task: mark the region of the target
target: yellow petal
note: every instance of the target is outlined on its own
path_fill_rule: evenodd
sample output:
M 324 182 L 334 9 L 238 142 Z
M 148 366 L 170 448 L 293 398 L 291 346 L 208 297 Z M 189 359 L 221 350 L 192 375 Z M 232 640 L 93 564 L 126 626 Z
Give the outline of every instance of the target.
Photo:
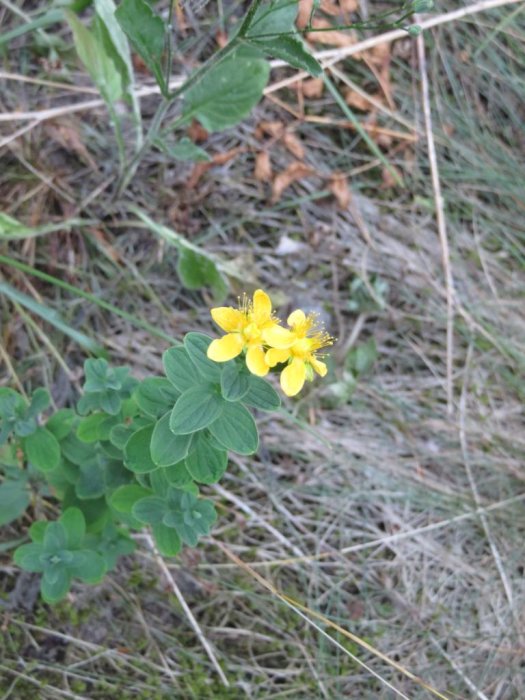
M 270 298 L 263 290 L 259 289 L 253 293 L 253 317 L 256 324 L 261 325 L 269 320 L 271 316 L 272 307 Z
M 319 360 L 312 356 L 310 359 L 310 363 L 314 370 L 322 377 L 324 377 L 327 373 L 327 367 L 325 363 Z
M 300 326 L 304 325 L 306 321 L 306 317 L 305 313 L 301 310 L 297 309 L 288 316 L 287 323 L 290 327 Z
M 238 310 L 231 307 L 218 307 L 211 309 L 211 315 L 216 324 L 223 330 L 229 333 L 241 330 L 244 322 L 245 322 L 245 316 Z
M 262 336 L 265 343 L 274 348 L 282 348 L 280 349 L 288 348 L 295 342 L 295 335 L 290 331 L 276 324 L 263 329 Z
M 246 356 L 246 363 L 249 370 L 252 374 L 259 376 L 264 376 L 269 372 L 269 367 L 265 360 L 265 354 L 261 345 L 254 345 L 248 348 Z
M 304 361 L 303 361 L 298 358 L 295 358 L 282 372 L 280 378 L 280 382 L 283 392 L 288 396 L 294 396 L 301 391 L 305 381 L 306 375 L 306 369 Z
M 280 363 L 287 361 L 290 356 L 290 349 L 278 349 L 272 348 L 266 352 L 266 362 L 271 368 Z
M 207 352 L 207 356 L 212 360 L 218 362 L 224 362 L 234 358 L 240 354 L 244 346 L 244 340 L 241 334 L 237 333 L 231 333 L 222 337 L 222 338 L 213 340 L 209 346 Z

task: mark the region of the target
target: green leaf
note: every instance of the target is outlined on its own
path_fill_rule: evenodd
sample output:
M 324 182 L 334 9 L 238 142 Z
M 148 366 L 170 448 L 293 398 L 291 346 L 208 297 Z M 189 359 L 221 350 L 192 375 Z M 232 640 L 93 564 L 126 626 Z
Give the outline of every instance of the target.
M 182 345 L 170 348 L 164 352 L 162 359 L 165 373 L 169 381 L 182 393 L 198 384 L 203 382 L 203 379 L 191 360 L 184 346 Z
M 266 60 L 248 56 L 241 51 L 237 51 L 211 67 L 201 79 L 186 92 L 182 116 L 188 121 L 196 117 L 208 131 L 219 131 L 235 125 L 247 116 L 260 99 L 269 77 L 269 65 Z
M 103 437 L 101 429 L 102 424 L 107 420 L 108 416 L 104 413 L 95 413 L 80 420 L 76 430 L 76 435 L 82 442 L 89 443 L 95 442 L 99 440 L 107 438 L 107 434 Z
M 25 480 L 16 481 L 6 480 L 0 486 L 0 526 L 4 525 L 18 518 L 23 514 L 30 502 L 29 493 Z
M 177 272 L 184 287 L 191 290 L 200 289 L 209 285 L 215 299 L 218 303 L 225 298 L 229 289 L 228 283 L 218 269 L 214 261 L 208 257 L 200 254 L 188 248 L 183 248 L 180 252 L 177 264 Z
M 197 145 L 187 137 L 182 137 L 179 142 L 172 144 L 168 144 L 160 139 L 155 139 L 155 144 L 165 153 L 176 160 L 182 161 L 199 162 L 210 162 L 211 158 L 206 151 Z
M 104 560 L 102 556 L 96 552 L 85 549 L 73 553 L 73 558 L 71 563 L 68 567 L 69 572 L 74 576 L 79 578 L 85 582 L 93 584 L 100 582 L 106 572 L 106 568 Z
M 64 598 L 69 590 L 70 587 L 71 577 L 70 573 L 64 568 L 52 572 L 53 574 L 45 570 L 41 583 L 41 594 L 45 602 L 52 604 L 57 602 Z
M 34 572 L 42 572 L 45 567 L 45 560 L 43 546 L 38 543 L 32 543 L 30 544 L 24 544 L 16 549 L 13 556 L 14 562 L 21 568 L 27 571 Z
M 228 461 L 226 450 L 218 450 L 210 444 L 210 440 L 205 432 L 200 432 L 195 435 L 189 455 L 185 458 L 185 464 L 187 469 L 195 481 L 207 484 L 211 484 L 219 481 L 226 469 Z
M 252 376 L 243 364 L 232 361 L 224 363 L 221 374 L 221 392 L 223 397 L 229 401 L 239 401 L 247 394 L 250 388 L 250 377 Z
M 149 475 L 150 483 L 155 495 L 159 496 L 163 498 L 165 497 L 169 488 L 170 484 L 166 474 L 166 470 L 162 468 L 157 470 Z
M 67 547 L 67 537 L 65 528 L 60 521 L 56 521 L 52 522 L 49 522 L 44 533 L 43 546 L 45 553 L 54 553 L 63 550 Z
M 33 542 L 41 544 L 43 543 L 45 532 L 49 521 L 43 520 L 39 520 L 41 521 L 36 521 L 30 526 L 29 531 L 30 536 Z
M 115 17 L 116 6 L 112 0 L 94 0 L 95 9 L 98 16 L 105 26 L 113 47 L 125 72 L 123 76 L 123 70 L 120 71 L 123 78 L 123 81 L 127 86 L 133 82 L 133 67 L 128 42 L 126 37 Z
M 310 54 L 302 40 L 298 35 L 290 35 L 286 33 L 295 32 L 295 24 L 298 8 L 297 2 L 288 0 L 274 0 L 269 3 L 261 4 L 256 12 L 244 37 L 245 41 L 269 55 L 283 60 L 293 67 L 306 71 L 315 76 L 322 74 L 322 67 L 314 57 Z
M 134 432 L 136 432 L 137 426 L 120 424 L 113 427 L 110 433 L 110 443 L 118 449 L 123 450 L 128 440 Z
M 65 439 L 61 441 L 60 445 L 63 456 L 75 465 L 80 465 L 93 458 L 94 450 L 94 445 L 82 442 L 71 432 Z
M 23 447 L 27 458 L 33 466 L 42 471 L 48 471 L 54 469 L 58 466 L 60 459 L 60 446 L 56 438 L 50 431 L 43 427 L 39 427 L 35 432 L 23 439 Z
M 124 0 L 117 9 L 115 15 L 120 25 L 128 37 L 133 46 L 153 74 L 164 96 L 168 94 L 162 66 L 162 56 L 165 45 L 165 25 L 161 18 L 155 14 L 148 3 L 144 0 Z
M 105 473 L 106 460 L 104 456 L 99 453 L 93 456 L 93 458 L 79 467 L 79 474 L 75 486 L 76 495 L 82 500 L 96 499 L 104 495 L 106 490 Z
M 62 515 L 59 520 L 65 528 L 67 549 L 77 549 L 81 547 L 85 534 L 86 526 L 84 516 L 80 509 L 73 507 L 69 507 Z
M 163 377 L 151 377 L 142 381 L 135 390 L 135 399 L 140 409 L 147 414 L 155 418 L 159 418 L 172 408 L 180 394 L 169 380 Z
M 169 424 L 170 430 L 176 434 L 186 434 L 193 433 L 206 427 L 220 416 L 226 403 L 222 398 L 211 386 L 197 386 L 184 392 L 178 400 L 171 414 Z
M 132 471 L 136 473 L 147 473 L 159 468 L 152 460 L 150 448 L 151 439 L 153 432 L 153 426 L 146 426 L 133 434 L 128 440 L 124 449 L 125 461 L 126 466 Z
M 257 450 L 258 444 L 258 434 L 256 425 L 253 418 L 248 410 L 238 403 L 234 403 L 226 402 L 223 410 L 221 414 L 214 422 L 209 425 L 209 430 L 216 439 L 228 449 L 243 455 L 253 454 Z
M 162 521 L 163 515 L 166 509 L 166 504 L 163 498 L 156 496 L 148 496 L 141 499 L 134 504 L 132 510 L 132 515 L 138 520 L 143 523 L 153 525 L 158 524 Z
M 27 415 L 31 417 L 35 417 L 41 413 L 49 406 L 50 402 L 50 397 L 49 393 L 46 389 L 42 388 L 36 389 L 31 398 L 31 402 L 28 410 Z
M 161 523 L 152 526 L 153 535 L 158 549 L 161 555 L 166 556 L 176 556 L 180 551 L 182 546 L 180 538 L 175 530 L 166 526 Z
M 73 32 L 75 45 L 79 57 L 106 102 L 111 105 L 121 98 L 123 94 L 123 88 L 121 75 L 112 58 L 108 55 L 102 42 L 80 22 L 74 13 L 66 10 L 64 14 Z
M 170 488 L 167 501 L 167 508 L 164 513 L 162 521 L 165 526 L 175 528 L 182 540 L 191 546 L 195 546 L 200 535 L 207 534 L 210 530 L 217 517 L 215 509 L 211 502 L 203 499 L 199 499 L 190 492 Z
M 151 495 L 151 492 L 147 489 L 136 484 L 120 486 L 111 496 L 110 503 L 113 508 L 120 513 L 124 513 L 131 514 L 134 504 L 141 499 Z
M 277 393 L 267 381 L 254 375 L 250 375 L 250 385 L 248 393 L 242 398 L 242 402 L 247 405 L 268 412 L 277 410 L 281 404 L 281 399 Z
M 184 345 L 192 363 L 193 363 L 202 377 L 207 381 L 214 383 L 220 382 L 221 373 L 221 369 L 219 365 L 207 357 L 207 350 L 212 340 L 212 338 L 203 333 L 193 332 L 188 332 L 184 339 Z
M 187 485 L 192 482 L 192 478 L 185 464 L 185 460 L 167 467 L 163 470 L 169 483 L 173 486 L 178 487 L 182 487 Z
M 152 460 L 157 466 L 166 467 L 180 462 L 188 453 L 189 447 L 192 440 L 192 434 L 178 435 L 174 434 L 170 428 L 170 423 L 171 411 L 163 416 L 156 424 L 152 435 L 150 448 Z
M 58 441 L 62 441 L 71 431 L 76 416 L 73 410 L 65 408 L 67 409 L 60 409 L 52 415 L 46 423 L 46 427 L 55 437 Z

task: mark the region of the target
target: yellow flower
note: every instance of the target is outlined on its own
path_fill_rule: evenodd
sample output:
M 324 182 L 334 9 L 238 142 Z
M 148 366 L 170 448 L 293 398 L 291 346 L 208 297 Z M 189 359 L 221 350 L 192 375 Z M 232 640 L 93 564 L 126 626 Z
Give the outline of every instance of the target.
M 300 392 L 306 379 L 312 380 L 314 371 L 321 376 L 325 376 L 327 372 L 326 364 L 315 355 L 319 350 L 333 343 L 333 339 L 318 325 L 315 313 L 307 315 L 301 310 L 296 310 L 288 317 L 287 322 L 291 330 L 282 329 L 277 334 L 272 327 L 265 332 L 265 340 L 271 347 L 266 353 L 266 363 L 271 367 L 284 362 L 289 362 L 281 373 L 280 378 L 281 388 L 286 395 L 293 396 Z M 286 335 L 281 332 L 285 331 Z
M 227 333 L 222 338 L 213 340 L 208 349 L 207 354 L 209 358 L 217 362 L 225 362 L 234 358 L 246 350 L 246 363 L 250 372 L 259 376 L 264 376 L 270 371 L 265 359 L 264 342 L 263 335 L 266 330 L 277 325 L 277 320 L 273 317 L 271 300 L 263 290 L 259 289 L 254 292 L 252 301 L 248 300 L 246 296 L 240 299 L 239 308 L 227 307 L 217 307 L 210 310 L 214 322 Z

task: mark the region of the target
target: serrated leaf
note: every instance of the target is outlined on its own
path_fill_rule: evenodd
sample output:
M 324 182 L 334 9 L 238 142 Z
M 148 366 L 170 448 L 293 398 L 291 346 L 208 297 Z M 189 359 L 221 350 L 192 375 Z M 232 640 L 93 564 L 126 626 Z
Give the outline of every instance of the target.
M 211 290 L 216 302 L 221 302 L 226 296 L 229 290 L 229 286 L 226 280 L 220 272 L 213 260 L 190 249 L 181 249 L 177 263 L 177 272 L 184 287 L 191 290 L 198 289 L 208 286 Z
M 211 443 L 205 432 L 200 432 L 195 435 L 190 452 L 185 460 L 185 464 L 188 471 L 196 482 L 211 484 L 219 481 L 226 469 L 228 461 L 226 449 L 217 450 Z
M 221 374 L 221 392 L 223 397 L 229 401 L 239 401 L 247 394 L 250 388 L 250 377 L 252 376 L 244 365 L 232 361 L 224 363 Z
M 163 353 L 163 362 L 164 370 L 168 379 L 179 391 L 183 392 L 199 384 L 204 382 L 202 377 L 191 360 L 184 346 L 182 345 L 170 348 Z
M 184 339 L 184 345 L 192 363 L 193 363 L 201 376 L 207 381 L 214 383 L 219 383 L 221 375 L 221 368 L 218 364 L 207 357 L 207 350 L 212 340 L 212 338 L 203 333 L 193 332 L 188 332 Z
M 170 430 L 176 434 L 186 434 L 193 433 L 206 427 L 220 416 L 226 403 L 219 394 L 215 392 L 213 388 L 209 386 L 197 386 L 184 392 L 178 400 L 171 414 L 169 424 Z
M 159 418 L 172 408 L 180 394 L 169 380 L 163 377 L 151 377 L 142 381 L 135 390 L 135 399 L 140 409 L 150 416 L 155 418 Z
M 246 395 L 242 398 L 242 402 L 247 405 L 263 411 L 275 411 L 280 407 L 281 403 L 280 397 L 270 384 L 265 380 L 257 376 L 251 375 L 250 380 L 250 386 Z
M 133 506 L 137 501 L 151 495 L 151 493 L 148 489 L 136 484 L 120 486 L 110 497 L 110 504 L 117 512 L 131 514 Z
M 215 65 L 193 86 L 186 92 L 182 116 L 188 121 L 195 117 L 209 131 L 219 131 L 235 125 L 247 116 L 260 99 L 269 77 L 269 64 L 263 59 L 248 56 L 241 51 L 237 51 Z
M 50 431 L 40 426 L 37 430 L 23 439 L 23 447 L 27 458 L 34 467 L 42 471 L 50 471 L 58 466 L 60 459 L 60 446 L 56 438 Z
M 258 444 L 258 434 L 256 425 L 253 418 L 250 413 L 245 407 L 238 403 L 226 402 L 223 410 L 221 414 L 214 422 L 209 425 L 208 429 L 215 438 L 228 449 L 243 455 L 253 454 L 257 450 Z
M 153 432 L 153 426 L 147 426 L 135 432 L 129 439 L 126 444 L 124 449 L 125 461 L 126 466 L 133 472 L 142 474 L 151 472 L 159 467 L 152 460 L 150 448 L 151 439 Z
M 187 456 L 192 439 L 192 434 L 174 434 L 170 428 L 171 411 L 168 411 L 156 424 L 152 435 L 150 448 L 153 462 L 160 467 L 166 467 L 178 463 Z
M 165 25 L 161 18 L 154 13 L 150 5 L 144 0 L 123 0 L 115 12 L 117 20 L 129 39 L 133 47 L 139 54 L 154 76 L 162 92 L 166 96 L 168 92 L 162 68 L 162 57 L 165 45 Z

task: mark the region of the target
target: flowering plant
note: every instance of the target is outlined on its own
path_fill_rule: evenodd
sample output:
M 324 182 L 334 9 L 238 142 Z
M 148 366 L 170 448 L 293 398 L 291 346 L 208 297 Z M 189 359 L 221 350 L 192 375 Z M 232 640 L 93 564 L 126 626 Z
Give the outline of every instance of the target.
M 268 294 L 258 289 L 250 302 L 244 296 L 239 309 L 224 307 L 212 309 L 212 318 L 227 334 L 218 340 L 197 332 L 188 332 L 181 343 L 163 352 L 164 375 L 136 381 L 125 367 L 111 368 L 104 359 L 86 359 L 83 393 L 75 408 L 66 408 L 47 415 L 51 397 L 45 389 L 36 389 L 30 402 L 11 388 L 0 388 L 0 522 L 0 526 L 25 514 L 39 512 L 36 496 L 52 497 L 60 502 L 62 513 L 56 521 L 35 520 L 28 531 L 32 542 L 16 548 L 14 561 L 24 569 L 41 574 L 41 593 L 46 602 L 55 603 L 67 595 L 73 578 L 97 584 L 116 564 L 119 556 L 131 553 L 136 545 L 131 532 L 150 526 L 158 551 L 167 557 L 178 554 L 183 545 L 195 546 L 201 536 L 208 534 L 217 517 L 214 504 L 200 495 L 200 487 L 218 482 L 227 468 L 229 450 L 244 455 L 254 454 L 260 441 L 252 410 L 273 411 L 280 407 L 280 396 L 263 377 L 275 366 L 281 366 L 281 386 L 288 396 L 296 395 L 314 371 L 323 376 L 327 369 L 316 353 L 333 340 L 300 310 L 292 312 L 286 329 L 274 318 Z

